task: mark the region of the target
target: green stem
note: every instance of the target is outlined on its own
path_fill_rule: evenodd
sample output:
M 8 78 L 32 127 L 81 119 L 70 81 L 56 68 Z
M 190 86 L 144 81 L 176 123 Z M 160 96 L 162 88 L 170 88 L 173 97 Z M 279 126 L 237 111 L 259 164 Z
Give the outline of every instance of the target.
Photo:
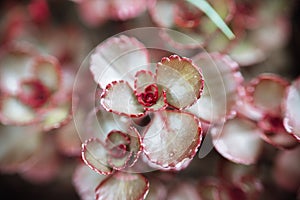
M 185 0 L 197 7 L 209 17 L 224 34 L 231 40 L 235 38 L 235 36 L 234 34 L 226 24 L 216 11 L 211 6 L 206 0 Z

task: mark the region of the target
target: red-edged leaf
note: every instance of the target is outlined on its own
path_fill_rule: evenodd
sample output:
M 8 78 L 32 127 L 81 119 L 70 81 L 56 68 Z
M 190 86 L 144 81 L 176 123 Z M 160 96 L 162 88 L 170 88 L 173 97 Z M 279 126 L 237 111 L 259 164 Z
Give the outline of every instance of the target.
M 204 86 L 203 93 L 200 99 L 191 107 L 187 109 L 190 113 L 191 112 L 203 120 L 207 122 L 218 122 L 223 119 L 232 116 L 235 112 L 235 107 L 237 103 L 240 98 L 240 88 L 243 81 L 243 78 L 239 70 L 238 64 L 227 56 L 217 53 L 212 53 L 208 55 L 203 53 L 201 53 L 192 58 L 196 65 L 200 67 L 202 70 L 205 85 Z
M 27 79 L 32 77 L 32 75 L 31 70 L 30 70 L 33 63 L 33 54 L 28 52 L 28 51 L 21 49 L 14 49 L 9 51 L 5 54 L 1 56 L 0 63 L 0 88 L 5 91 L 10 93 L 11 94 L 15 94 L 17 93 L 19 89 L 20 83 L 23 79 Z
M 80 135 L 82 139 L 88 139 L 92 137 L 96 137 L 100 139 L 101 141 L 105 142 L 107 136 L 110 132 L 114 130 L 118 130 L 122 132 L 126 132 L 129 128 L 130 127 L 131 119 L 125 116 L 121 116 L 105 111 L 101 106 L 90 112 L 87 118 L 85 123 L 86 131 L 85 135 Z
M 50 56 L 39 56 L 41 57 L 36 57 L 33 64 L 33 68 L 34 76 L 37 78 L 46 86 L 52 91 L 56 91 L 60 87 L 61 79 L 61 73 L 59 61 L 54 57 Z
M 298 143 L 295 137 L 287 132 L 284 127 L 283 124 L 283 119 L 280 117 L 267 115 L 259 121 L 258 122 L 258 127 L 259 127 L 264 131 L 260 138 L 264 139 L 267 142 L 274 146 L 279 148 L 283 148 L 287 149 L 295 147 Z
M 56 105 L 51 105 L 53 106 L 45 109 L 44 109 L 40 116 L 42 120 L 43 129 L 46 131 L 50 131 L 48 130 L 59 128 L 64 125 L 68 123 L 72 118 L 72 102 L 70 97 L 68 100 L 69 101 L 61 102 Z
M 9 172 L 17 172 L 23 170 L 24 167 L 31 164 L 33 156 L 39 150 L 41 143 L 41 136 L 40 131 L 36 127 L 28 126 L 24 127 L 16 126 L 0 126 L 1 131 L 0 132 L 0 171 Z
M 16 125 L 27 125 L 35 122 L 38 120 L 36 111 L 27 105 L 26 105 L 18 99 L 16 97 L 3 95 L 1 98 L 0 105 L 0 118 L 1 122 L 5 124 Z
M 130 127 L 125 134 L 119 131 L 113 131 L 108 134 L 106 141 L 106 145 L 109 151 L 109 156 L 108 161 L 111 166 L 115 169 L 119 170 L 124 168 L 128 166 L 129 167 L 130 167 L 136 162 L 141 151 L 141 139 L 136 129 L 132 127 Z
M 112 173 L 113 169 L 108 165 L 107 156 L 107 150 L 105 146 L 100 140 L 95 138 L 91 138 L 83 143 L 82 148 L 82 158 L 87 165 L 92 169 L 98 173 L 100 174 L 107 175 Z
M 297 79 L 297 80 L 293 82 L 291 86 L 288 88 L 287 93 L 286 99 L 284 102 L 284 113 L 285 111 L 284 125 L 286 129 L 289 133 L 294 134 L 297 139 L 300 140 L 300 78 Z
M 118 170 L 125 168 L 128 161 L 129 160 L 130 152 L 128 147 L 130 143 L 130 139 L 128 135 L 119 131 L 111 131 L 108 135 L 105 144 L 107 148 L 108 152 L 108 161 L 109 165 Z
M 299 147 L 295 148 L 296 149 L 285 151 L 281 151 L 277 156 L 275 162 L 275 168 L 273 172 L 273 175 L 277 184 L 281 187 L 287 190 L 291 191 L 296 192 L 300 185 L 300 172 L 299 168 L 300 164 L 300 149 Z
M 115 199 L 126 199 L 137 200 L 144 199 L 146 196 L 148 192 L 149 188 L 149 183 L 147 179 L 143 176 L 139 174 L 131 174 L 119 172 L 118 172 L 114 174 L 105 179 L 96 189 L 96 199 L 98 200 Z
M 59 151 L 65 155 L 70 156 L 80 156 L 81 148 L 81 141 L 75 126 L 74 121 L 71 121 L 71 122 L 64 126 L 58 129 L 56 133 L 55 134 L 56 144 Z
M 42 147 L 34 153 L 33 158 L 32 165 L 31 165 L 21 172 L 20 175 L 27 180 L 34 183 L 43 183 L 48 182 L 54 179 L 58 173 L 59 173 L 61 164 L 59 156 L 53 141 L 49 140 L 52 138 L 46 138 L 43 142 Z
M 120 115 L 124 115 L 132 117 L 139 117 L 143 115 L 144 115 L 144 109 L 138 102 L 133 90 L 127 82 L 121 81 L 117 81 L 119 82 L 113 82 L 107 86 L 101 96 L 101 103 L 102 105 L 107 111 L 115 113 Z
M 185 164 L 185 162 L 193 158 L 196 153 L 201 141 L 202 137 L 202 132 L 201 127 L 199 122 L 194 115 L 188 113 L 176 111 L 169 111 L 164 111 L 156 112 L 154 117 L 151 123 L 147 128 L 144 133 L 143 143 L 144 145 L 144 152 L 150 161 L 159 166 L 166 169 L 176 169 Z
M 128 164 L 129 167 L 133 166 L 137 161 L 137 159 L 138 159 L 142 149 L 142 145 L 141 138 L 138 132 L 135 128 L 131 127 L 128 129 L 127 134 L 129 135 L 130 139 L 129 149 L 131 153 L 131 156 L 129 161 Z
M 107 84 L 108 84 L 114 81 L 123 80 L 128 81 L 132 88 L 133 87 L 134 77 L 137 71 L 147 69 L 148 62 L 149 60 L 147 51 L 144 45 L 134 38 L 131 38 L 123 35 L 119 37 L 113 37 L 102 43 L 96 48 L 94 53 L 91 56 L 91 64 L 90 69 L 93 75 L 95 81 L 99 84 L 101 88 L 105 88 Z
M 155 84 L 156 81 L 154 76 L 151 71 L 141 70 L 136 73 L 135 76 L 134 88 L 137 94 L 144 92 L 145 88 L 150 85 Z
M 165 91 L 167 95 L 167 101 L 170 105 L 180 109 L 187 107 L 193 104 L 198 99 L 199 99 L 202 92 L 203 86 L 203 82 L 202 75 L 199 68 L 192 63 L 192 61 L 186 58 L 182 58 L 176 55 L 173 55 L 169 57 L 165 57 L 157 64 L 156 75 L 157 80 L 157 84 L 162 87 Z
M 239 118 L 235 118 L 227 121 L 224 125 L 223 130 L 220 134 L 213 134 L 213 142 L 214 146 L 219 153 L 226 158 L 236 163 L 247 164 L 252 164 L 256 162 L 261 152 L 262 148 L 263 142 L 260 138 L 261 130 L 257 127 L 255 123 L 248 120 Z
M 252 80 L 246 89 L 247 94 L 249 98 L 249 100 L 253 105 L 255 107 L 259 109 L 265 114 L 278 115 L 276 116 L 281 115 L 281 107 L 285 93 L 285 89 L 287 88 L 288 84 L 288 82 L 279 76 L 274 74 L 262 74 Z
M 98 185 L 107 177 L 96 173 L 87 166 L 82 164 L 76 168 L 76 169 L 73 176 L 73 185 L 74 185 L 77 192 L 80 196 L 82 200 L 95 200 L 96 196 L 95 190 Z
M 156 84 L 156 81 L 154 75 L 149 71 L 141 70 L 143 71 L 138 71 L 136 75 L 135 76 L 135 85 L 134 83 L 135 94 L 139 103 L 144 106 L 145 106 L 145 110 L 150 111 L 154 111 L 161 110 L 167 107 L 166 93 L 165 92 L 160 90 Z

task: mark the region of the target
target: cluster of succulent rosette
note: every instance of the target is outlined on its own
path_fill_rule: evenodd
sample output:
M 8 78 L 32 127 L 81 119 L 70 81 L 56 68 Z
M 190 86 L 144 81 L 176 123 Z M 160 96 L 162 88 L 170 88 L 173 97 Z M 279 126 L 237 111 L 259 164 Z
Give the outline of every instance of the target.
M 285 47 L 291 31 L 287 7 L 284 1 L 210 0 L 153 0 L 73 0 L 63 3 L 56 1 L 32 0 L 28 3 L 13 1 L 4 1 L 1 6 L 0 37 L 0 174 L 17 174 L 30 182 L 40 184 L 67 178 L 71 180 L 80 198 L 84 200 L 101 199 L 146 199 L 239 200 L 300 198 L 300 77 L 279 75 L 286 64 Z M 150 35 L 147 41 L 140 39 L 138 30 L 108 37 L 122 31 L 142 26 L 157 26 L 159 40 Z M 236 38 L 228 38 L 216 19 L 225 22 Z M 94 39 L 103 41 L 89 54 Z M 154 49 L 157 41 L 163 41 L 165 49 Z M 212 7 L 213 11 L 201 10 L 201 2 Z M 78 81 L 83 71 L 89 80 Z M 94 87 L 93 94 L 83 95 L 91 90 L 90 81 Z M 66 8 L 70 13 L 61 19 Z M 155 44 L 149 48 L 149 41 Z

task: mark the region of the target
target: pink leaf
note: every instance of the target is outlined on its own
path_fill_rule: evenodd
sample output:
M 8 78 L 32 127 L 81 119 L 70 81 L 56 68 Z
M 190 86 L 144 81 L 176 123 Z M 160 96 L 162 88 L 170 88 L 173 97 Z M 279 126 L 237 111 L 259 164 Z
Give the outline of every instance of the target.
M 108 163 L 115 169 L 119 170 L 124 168 L 128 166 L 129 167 L 131 167 L 137 160 L 142 148 L 141 143 L 141 139 L 136 129 L 132 127 L 131 127 L 127 130 L 126 134 L 119 131 L 113 131 L 108 134 L 106 141 L 106 145 L 108 149 L 109 153 Z
M 135 94 L 139 103 L 144 106 L 145 106 L 145 110 L 150 111 L 154 111 L 161 110 L 167 107 L 167 103 L 166 96 L 165 92 L 158 88 L 157 83 L 156 85 L 156 80 L 153 74 L 149 71 L 141 70 L 143 71 L 138 71 L 136 75 L 135 76 L 135 82 L 134 86 L 135 90 Z
M 188 113 L 175 111 L 167 111 L 162 111 L 156 112 L 154 118 L 151 123 L 147 128 L 144 133 L 143 143 L 144 145 L 144 152 L 150 161 L 163 168 L 170 169 L 176 169 L 185 164 L 189 159 L 193 158 L 196 153 L 201 141 L 202 137 L 202 132 L 200 124 L 198 120 L 192 115 Z
M 140 200 L 145 198 L 148 192 L 149 188 L 149 183 L 147 179 L 143 176 L 139 174 L 131 174 L 119 172 L 116 173 L 110 176 L 100 183 L 100 184 L 96 189 L 96 199 L 98 200 L 111 199 L 125 199 Z
M 87 25 L 92 26 L 96 26 L 101 24 L 105 22 L 107 19 L 109 15 L 109 5 L 106 1 L 92 0 L 84 0 L 82 1 L 80 0 L 78 9 L 82 19 Z
M 1 56 L 0 67 L 0 88 L 5 91 L 10 93 L 11 94 L 15 94 L 17 93 L 19 89 L 20 83 L 23 79 L 27 79 L 32 77 L 33 76 L 30 70 L 33 63 L 33 53 L 31 52 L 26 48 L 14 48 L 10 50 L 9 49 L 7 53 Z
M 192 58 L 198 67 L 202 69 L 202 71 L 205 85 L 204 86 L 203 93 L 200 99 L 191 107 L 187 109 L 198 117 L 207 122 L 218 122 L 233 115 L 236 111 L 235 112 L 235 107 L 240 98 L 240 90 L 243 78 L 239 70 L 238 64 L 229 57 L 218 53 L 212 53 L 208 55 L 203 53 L 201 53 Z
M 117 81 L 119 82 L 113 82 L 107 86 L 101 96 L 101 103 L 102 105 L 107 111 L 122 115 L 130 116 L 131 117 L 139 117 L 143 115 L 144 115 L 144 109 L 139 103 L 137 100 L 133 90 L 127 82 L 121 81 Z
M 187 107 L 195 103 L 197 99 L 199 99 L 202 92 L 203 86 L 203 79 L 200 70 L 197 66 L 192 63 L 192 61 L 186 58 L 182 58 L 176 55 L 173 55 L 169 57 L 165 57 L 157 64 L 156 75 L 157 80 L 157 84 L 162 87 L 165 91 L 167 95 L 167 101 L 170 105 L 180 109 Z
M 114 130 L 118 130 L 124 132 L 128 131 L 130 126 L 131 120 L 129 117 L 123 116 L 121 116 L 105 111 L 101 106 L 90 112 L 86 120 L 85 124 L 86 130 L 85 135 L 80 135 L 84 140 L 88 139 L 92 137 L 96 137 L 102 141 L 103 142 L 105 141 L 107 136 L 110 132 Z
M 91 56 L 91 61 L 90 69 L 93 75 L 95 81 L 99 84 L 101 88 L 105 88 L 108 84 L 114 81 L 123 80 L 127 81 L 133 88 L 134 76 L 138 70 L 147 69 L 148 62 L 149 60 L 148 56 L 148 52 L 143 44 L 134 38 L 131 38 L 123 35 L 119 37 L 113 37 L 102 43 L 96 48 L 94 53 Z
M 135 76 L 134 88 L 137 94 L 142 93 L 145 89 L 146 87 L 150 85 L 155 84 L 156 81 L 154 76 L 151 71 L 141 70 L 136 73 Z
M 197 190 L 194 185 L 186 183 L 180 183 L 174 188 L 172 188 L 172 189 L 168 195 L 168 196 L 167 200 L 178 200 L 187 199 L 198 200 L 202 200 L 199 195 Z
M 247 165 L 255 163 L 259 157 L 261 152 L 263 143 L 261 139 L 260 140 L 260 135 L 262 131 L 256 126 L 256 124 L 248 120 L 239 118 L 235 118 L 227 121 L 224 125 L 223 130 L 220 135 L 217 134 L 213 134 L 213 143 L 217 151 L 223 156 L 231 161 L 236 163 L 247 164 Z
M 95 190 L 98 185 L 106 178 L 106 176 L 98 174 L 89 168 L 88 166 L 81 164 L 76 169 L 73 176 L 73 185 L 74 185 L 77 192 L 80 196 L 82 200 L 95 200 L 96 196 Z
M 42 120 L 43 129 L 46 131 L 59 128 L 64 125 L 68 123 L 72 118 L 72 102 L 70 97 L 68 100 L 68 101 L 61 102 L 60 101 L 58 105 L 52 105 L 52 106 L 45 109 L 43 111 L 40 116 L 40 117 Z
M 33 64 L 33 68 L 34 76 L 37 78 L 46 86 L 52 91 L 55 91 L 59 89 L 61 81 L 61 73 L 60 64 L 58 60 L 54 57 L 48 56 L 39 56 L 41 57 L 36 57 Z
M 297 79 L 297 80 L 293 82 L 291 86 L 287 89 L 287 94 L 286 99 L 284 102 L 284 113 L 285 111 L 284 125 L 286 129 L 289 133 L 294 134 L 297 139 L 300 140 L 300 78 Z
M 108 164 L 107 155 L 107 151 L 104 144 L 98 139 L 94 138 L 91 138 L 83 143 L 82 148 L 82 158 L 84 161 L 89 167 L 95 171 L 100 174 L 106 175 L 110 174 L 114 171 L 113 170 Z
M 278 148 L 288 149 L 291 148 L 295 147 L 298 143 L 295 137 L 287 132 L 284 127 L 282 118 L 277 116 L 266 115 L 259 121 L 258 122 L 258 127 L 259 127 L 264 131 L 262 135 L 261 136 L 262 139 L 274 146 Z
M 280 115 L 281 111 L 281 105 L 283 101 L 283 98 L 285 94 L 285 90 L 288 85 L 288 82 L 282 78 L 274 74 L 263 74 L 261 75 L 260 75 L 256 78 L 252 80 L 246 89 L 247 94 L 249 98 L 249 100 L 253 105 L 255 107 L 259 109 L 265 114 Z
M 110 9 L 110 14 L 112 18 L 112 19 L 124 21 L 135 17 L 144 11 L 146 7 L 145 5 L 148 3 L 147 0 L 127 0 L 126 2 L 122 0 L 113 0 L 110 5 L 111 11 Z
M 130 143 L 130 139 L 129 136 L 119 131 L 113 131 L 109 133 L 105 142 L 106 146 L 108 150 L 108 161 L 109 165 L 118 170 L 125 168 L 130 156 L 131 152 L 130 152 L 128 147 Z
M 0 106 L 0 118 L 1 122 L 5 124 L 16 125 L 26 125 L 31 124 L 37 121 L 37 115 L 36 111 L 32 109 L 32 108 L 26 105 L 22 102 L 16 98 L 12 96 L 3 96 L 1 97 Z

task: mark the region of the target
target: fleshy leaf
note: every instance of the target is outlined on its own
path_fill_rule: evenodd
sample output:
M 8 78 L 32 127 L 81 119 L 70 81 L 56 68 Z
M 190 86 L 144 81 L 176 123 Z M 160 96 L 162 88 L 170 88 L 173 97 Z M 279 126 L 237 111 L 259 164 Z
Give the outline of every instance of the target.
M 128 147 L 130 142 L 130 139 L 128 135 L 119 131 L 113 131 L 108 134 L 105 145 L 106 144 L 108 151 L 108 161 L 109 165 L 113 167 L 115 169 L 120 170 L 126 167 L 126 165 L 129 159 L 130 153 L 130 151 Z
M 299 141 L 300 139 L 300 78 L 298 78 L 295 82 L 294 81 L 290 87 L 289 87 L 287 91 L 287 95 L 286 99 L 284 103 L 284 113 L 285 111 L 284 125 L 287 131 L 296 136 Z
M 300 173 L 299 169 L 300 163 L 300 149 L 298 146 L 297 148 L 287 151 L 280 151 L 275 160 L 275 168 L 273 172 L 273 175 L 277 184 L 281 187 L 292 192 L 296 192 L 299 187 L 300 183 Z
M 246 37 L 241 39 L 238 41 L 236 46 L 234 46 L 234 48 L 230 50 L 230 56 L 242 66 L 250 66 L 258 63 L 261 62 L 266 59 L 267 56 L 265 52 L 257 46 L 251 41 Z
M 130 159 L 128 163 L 129 168 L 130 167 L 134 165 L 137 161 L 137 159 L 138 159 L 142 149 L 142 145 L 141 138 L 138 132 L 135 128 L 131 127 L 130 128 L 127 133 L 129 135 L 130 139 L 129 149 L 131 153 L 130 155 L 131 155 Z
M 95 81 L 99 84 L 101 88 L 105 88 L 108 84 L 114 81 L 123 80 L 128 81 L 130 85 L 133 89 L 134 76 L 136 72 L 140 70 L 147 69 L 148 61 L 148 53 L 144 45 L 135 39 L 123 35 L 119 37 L 114 37 L 109 39 L 103 43 L 98 46 L 95 51 L 91 56 L 91 64 L 90 69 L 93 75 Z
M 0 107 L 1 111 L 0 112 L 0 116 L 1 122 L 5 124 L 22 125 L 29 124 L 34 122 L 37 120 L 36 111 L 34 110 L 30 107 L 24 104 L 16 98 L 12 96 L 3 96 L 1 99 Z
M 119 172 L 118 172 L 114 174 L 105 179 L 96 189 L 96 199 L 98 200 L 113 199 L 128 199 L 137 200 L 144 199 L 148 192 L 149 188 L 149 183 L 147 179 L 143 176 L 139 174 L 131 174 Z
M 268 114 L 277 115 L 281 113 L 282 100 L 283 100 L 285 94 L 285 90 L 288 86 L 288 82 L 282 78 L 274 74 L 263 74 L 252 80 L 246 89 L 249 97 L 250 97 L 250 102 L 256 107 L 260 109 L 263 113 Z
M 174 17 L 175 12 L 174 14 L 173 3 L 170 1 L 154 0 L 149 2 L 151 3 L 149 6 L 149 12 L 153 21 L 158 25 L 162 27 L 170 28 L 173 26 L 174 22 L 173 23 Z
M 61 74 L 59 61 L 54 57 L 48 56 L 41 57 L 43 56 L 39 57 L 36 57 L 33 64 L 33 71 L 36 78 L 37 78 L 46 86 L 52 91 L 58 90 L 60 86 L 61 78 Z
M 107 20 L 109 13 L 109 4 L 105 1 L 94 0 L 90 0 L 88 1 L 81 1 L 80 0 L 78 9 L 82 19 L 87 25 L 92 26 L 96 26 L 101 24 L 104 23 L 105 20 Z
M 252 164 L 256 162 L 261 152 L 262 148 L 263 142 L 260 138 L 261 130 L 257 127 L 255 123 L 248 120 L 239 118 L 235 118 L 227 121 L 224 125 L 223 129 L 220 135 L 216 134 L 213 134 L 213 142 L 214 146 L 219 153 L 226 158 L 236 163 L 247 164 Z
M 112 173 L 114 171 L 108 166 L 107 155 L 107 151 L 104 144 L 98 139 L 94 138 L 91 138 L 83 143 L 82 148 L 82 158 L 87 165 L 92 169 L 98 173 L 100 174 L 107 175 Z
M 144 152 L 150 161 L 159 166 L 168 169 L 174 169 L 178 168 L 182 165 L 189 159 L 193 158 L 196 153 L 201 141 L 202 137 L 202 132 L 200 124 L 198 120 L 192 115 L 188 113 L 183 112 L 171 111 L 160 111 L 156 112 L 154 118 L 145 131 L 143 140 L 144 148 Z
M 95 190 L 98 185 L 107 177 L 96 173 L 87 166 L 82 164 L 76 168 L 76 169 L 73 176 L 73 185 L 74 185 L 77 192 L 80 196 L 82 200 L 95 200 L 96 196 Z
M 127 0 L 126 2 L 122 0 L 114 0 L 109 2 L 111 2 L 111 4 L 110 9 L 111 7 L 110 14 L 112 18 L 112 19 L 125 21 L 126 20 L 130 19 L 137 16 L 139 14 L 144 11 L 147 3 L 147 0 Z
M 259 121 L 258 122 L 258 127 L 259 127 L 264 131 L 262 135 L 261 134 L 261 138 L 270 144 L 278 148 L 289 149 L 295 147 L 298 143 L 295 137 L 287 132 L 284 127 L 283 125 L 283 121 L 281 117 L 276 116 L 264 115 L 266 116 Z
M 71 120 L 71 109 L 72 111 L 71 104 L 71 99 L 70 101 L 61 103 L 60 105 L 55 105 L 49 108 L 45 109 L 41 116 L 42 120 L 43 129 L 47 131 L 53 129 L 58 128 L 67 123 Z
M 144 91 L 147 86 L 150 85 L 155 84 L 155 78 L 151 72 L 150 71 L 142 70 L 140 71 L 138 71 L 135 75 L 135 81 L 134 88 L 137 94 L 138 94 Z
M 157 84 L 162 87 L 165 91 L 167 95 L 167 101 L 170 105 L 181 109 L 191 105 L 198 99 L 199 99 L 203 88 L 203 82 L 202 75 L 199 68 L 192 63 L 192 61 L 186 58 L 182 58 L 176 55 L 173 55 L 169 57 L 165 57 L 157 64 L 156 75 L 157 80 Z
M 130 127 L 131 119 L 130 118 L 125 116 L 121 116 L 108 112 L 106 112 L 101 106 L 95 109 L 96 110 L 91 111 L 87 118 L 85 123 L 86 131 L 85 135 L 81 135 L 81 138 L 86 139 L 93 137 L 96 137 L 102 141 L 105 142 L 107 136 L 110 132 L 114 130 L 118 130 L 122 132 L 126 132 L 129 128 Z
M 0 126 L 0 171 L 9 172 L 17 172 L 23 169 L 27 164 L 31 164 L 34 153 L 38 151 L 40 147 L 41 141 L 41 135 L 39 131 L 36 127 L 28 126 L 24 127 L 16 126 Z
M 16 94 L 19 88 L 19 87 L 21 80 L 32 77 L 32 73 L 31 73 L 30 69 L 33 63 L 33 58 L 32 54 L 29 53 L 20 49 L 16 49 L 18 50 L 12 50 L 6 54 L 2 58 L 1 56 L 0 67 L 0 88 L 7 92 L 11 93 L 12 94 Z
M 201 53 L 192 58 L 192 59 L 202 70 L 204 81 L 204 86 L 203 93 L 198 101 L 187 110 L 203 120 L 207 122 L 219 122 L 219 121 L 229 117 L 235 112 L 234 107 L 235 109 L 236 104 L 240 98 L 240 88 L 243 81 L 243 78 L 239 70 L 238 64 L 227 56 L 217 53 L 212 53 L 208 55 L 203 53 Z
M 120 115 L 124 115 L 132 117 L 139 117 L 143 115 L 144 114 L 144 110 L 137 100 L 133 90 L 127 82 L 121 81 L 117 81 L 119 82 L 113 82 L 107 86 L 104 92 L 102 93 L 101 98 L 101 103 L 102 105 L 107 111 L 115 113 Z

